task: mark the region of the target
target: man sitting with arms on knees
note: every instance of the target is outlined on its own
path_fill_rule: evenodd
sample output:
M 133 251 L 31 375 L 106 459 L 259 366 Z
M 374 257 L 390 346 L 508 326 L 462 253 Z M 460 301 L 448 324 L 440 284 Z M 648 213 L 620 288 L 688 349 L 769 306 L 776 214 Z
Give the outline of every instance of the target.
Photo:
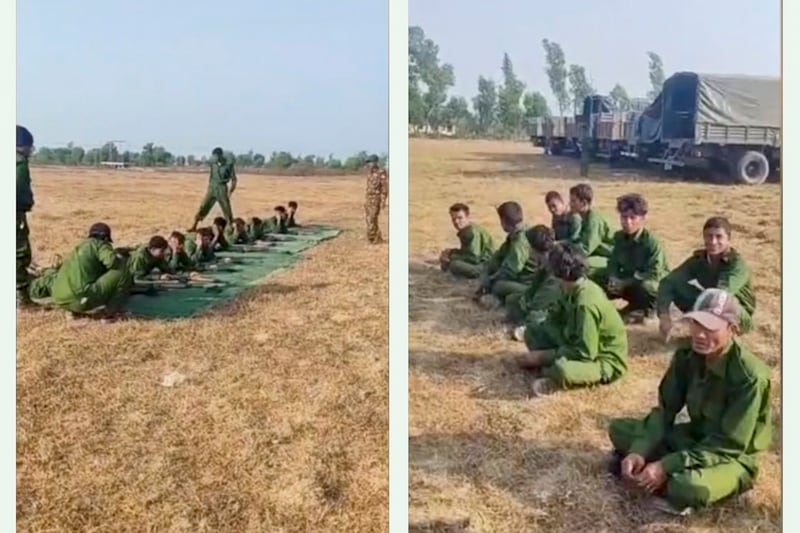
M 531 248 L 525 233 L 522 207 L 516 202 L 510 201 L 500 205 L 497 210 L 501 225 L 507 236 L 504 242 L 488 261 L 481 275 L 480 288 L 476 296 L 491 294 L 494 305 L 504 305 L 507 297 L 511 294 L 524 292 L 527 288 L 536 271 L 536 266 L 531 255 Z
M 718 288 L 726 290 L 736 298 L 740 314 L 739 329 L 742 334 L 748 332 L 752 326 L 752 319 L 756 306 L 756 301 L 751 281 L 750 270 L 742 257 L 731 245 L 731 224 L 725 217 L 712 217 L 706 221 L 703 228 L 704 248 L 696 251 L 683 263 L 670 273 L 661 281 L 658 292 L 657 306 L 661 332 L 666 338 L 670 337 L 672 326 L 670 314 L 670 304 L 674 304 L 682 313 L 689 311 L 700 293 L 705 289 Z
M 570 242 L 577 241 L 580 235 L 581 225 L 581 218 L 580 214 L 571 212 L 567 207 L 561 195 L 556 191 L 549 191 L 545 196 L 545 202 L 548 209 L 552 216 L 551 222 L 551 226 L 554 232 L 556 241 L 566 241 Z
M 593 196 L 593 191 L 590 185 L 583 183 L 571 187 L 570 192 L 570 209 L 572 213 L 580 214 L 581 220 L 580 230 L 577 238 L 570 241 L 578 246 L 586 258 L 587 265 L 589 269 L 588 274 L 592 278 L 596 272 L 601 272 L 606 268 L 613 244 L 613 233 L 607 220 L 597 209 L 592 208 Z
M 512 330 L 512 339 L 520 341 L 524 340 L 524 333 L 527 327 L 535 327 L 546 320 L 549 311 L 555 304 L 561 295 L 561 285 L 559 281 L 551 272 L 548 265 L 548 257 L 555 244 L 553 231 L 549 227 L 542 225 L 538 225 L 526 231 L 526 236 L 532 248 L 532 254 L 537 265 L 537 270 L 527 290 L 523 293 L 512 294 L 506 300 L 506 305 L 508 312 L 508 321 L 517 328 Z
M 472 223 L 469 218 L 469 207 L 462 203 L 456 203 L 450 207 L 449 211 L 452 223 L 457 232 L 460 243 L 460 249 L 445 249 L 440 256 L 440 266 L 443 271 L 447 271 L 458 277 L 471 278 L 479 278 L 485 264 L 490 258 L 494 251 L 493 239 L 486 229 L 479 225 Z
M 620 298 L 626 301 L 627 305 L 621 313 L 627 323 L 641 323 L 656 319 L 656 300 L 660 281 L 668 272 L 666 256 L 660 241 L 645 227 L 645 220 L 648 210 L 647 202 L 641 194 L 625 194 L 617 199 L 617 204 L 622 230 L 615 233 L 613 249 L 608 264 L 607 272 L 599 277 L 610 298 Z
M 694 508 L 704 507 L 751 488 L 757 475 L 757 455 L 768 448 L 771 442 L 770 373 L 766 365 L 735 339 L 738 329 L 739 317 L 737 300 L 724 290 L 710 289 L 702 292 L 692 311 L 683 316 L 690 322 L 691 342 L 677 349 L 659 387 L 658 405 L 643 420 L 626 418 L 611 420 L 609 434 L 614 450 L 612 472 L 644 492 L 666 497 L 658 502 L 664 510 L 683 514 Z M 676 423 L 675 418 L 685 405 L 690 419 L 689 423 Z
M 83 315 L 103 308 L 102 316 L 111 318 L 120 313 L 127 296 L 127 267 L 123 258 L 117 255 L 112 247 L 111 230 L 106 223 L 95 223 L 90 228 L 88 237 L 75 248 L 64 260 L 53 280 L 51 291 L 53 303 L 74 315 Z
M 572 244 L 557 244 L 549 255 L 549 266 L 554 276 L 560 280 L 563 293 L 545 321 L 536 328 L 526 328 L 525 341 L 530 352 L 518 358 L 521 367 L 538 371 L 542 375 L 533 382 L 533 393 L 538 396 L 550 393 L 556 390 L 610 383 L 617 380 L 627 372 L 628 342 L 624 324 L 617 310 L 599 286 L 586 277 L 585 259 L 579 249 Z

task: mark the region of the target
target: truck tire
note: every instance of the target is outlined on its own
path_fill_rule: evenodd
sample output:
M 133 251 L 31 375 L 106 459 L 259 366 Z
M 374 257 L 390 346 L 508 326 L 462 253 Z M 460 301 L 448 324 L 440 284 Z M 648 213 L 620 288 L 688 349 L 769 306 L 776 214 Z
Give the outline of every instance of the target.
M 759 185 L 764 183 L 770 175 L 770 167 L 768 159 L 761 152 L 753 151 L 749 151 L 744 153 L 738 161 L 735 167 L 735 179 L 742 184 L 751 185 Z

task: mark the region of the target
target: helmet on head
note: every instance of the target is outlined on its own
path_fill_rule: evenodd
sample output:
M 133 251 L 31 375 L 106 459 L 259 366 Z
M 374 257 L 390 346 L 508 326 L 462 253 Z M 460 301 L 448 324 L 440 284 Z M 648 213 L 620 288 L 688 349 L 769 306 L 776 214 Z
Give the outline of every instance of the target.
M 106 241 L 110 243 L 113 242 L 111 236 L 111 229 L 106 223 L 98 222 L 92 225 L 89 230 L 89 238 L 94 238 Z

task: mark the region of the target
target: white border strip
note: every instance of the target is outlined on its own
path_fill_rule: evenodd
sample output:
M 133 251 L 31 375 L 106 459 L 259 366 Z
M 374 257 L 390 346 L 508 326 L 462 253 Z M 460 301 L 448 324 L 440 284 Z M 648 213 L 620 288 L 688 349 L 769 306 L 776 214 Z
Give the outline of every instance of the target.
M 408 201 L 408 132 L 407 128 L 408 102 L 408 0 L 389 0 L 389 132 L 390 205 L 389 216 L 389 466 L 389 511 L 390 533 L 406 533 L 408 529 Z
M 800 281 L 792 272 L 797 266 L 797 249 L 786 247 L 785 243 L 796 242 L 797 234 L 792 232 L 791 227 L 800 229 L 800 212 L 792 202 L 800 199 L 800 184 L 797 173 L 800 169 L 796 149 L 800 149 L 800 128 L 797 122 L 800 118 L 797 96 L 800 91 L 800 71 L 798 67 L 797 31 L 800 20 L 800 4 L 795 0 L 782 0 L 782 13 L 783 119 L 782 128 L 782 224 L 783 228 L 782 243 L 782 354 L 781 360 L 782 390 L 781 422 L 782 430 L 782 495 L 783 531 L 800 531 L 800 507 L 792 506 L 790 498 L 797 498 L 800 493 L 800 457 L 795 453 L 800 447 L 800 432 L 794 432 L 795 426 L 786 422 L 792 420 L 786 414 L 795 412 L 793 405 L 800 407 L 800 389 L 796 385 L 796 380 L 800 378 L 800 360 L 798 356 L 798 328 L 792 326 L 791 312 L 800 297 Z

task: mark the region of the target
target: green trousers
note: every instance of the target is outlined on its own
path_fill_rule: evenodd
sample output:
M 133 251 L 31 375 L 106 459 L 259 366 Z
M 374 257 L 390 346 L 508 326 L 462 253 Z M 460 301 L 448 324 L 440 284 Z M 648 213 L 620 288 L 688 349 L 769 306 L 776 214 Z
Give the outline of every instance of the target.
M 53 295 L 53 300 L 55 304 L 64 309 L 76 313 L 87 313 L 102 307 L 112 310 L 117 310 L 122 307 L 129 292 L 129 275 L 123 270 L 114 270 L 108 271 L 87 287 L 80 294 L 70 295 Z
M 52 286 L 58 272 L 58 268 L 51 267 L 44 270 L 39 277 L 36 278 L 31 281 L 28 288 L 28 293 L 31 299 L 42 299 L 49 298 L 51 295 Z
M 443 264 L 443 269 L 458 277 L 470 279 L 475 279 L 479 278 L 483 270 L 483 265 L 479 264 L 474 264 L 459 260 L 452 260 L 444 266 Z
M 230 228 L 233 223 L 233 216 L 227 184 L 209 184 L 208 188 L 195 217 L 195 221 L 201 221 L 208 215 L 215 204 L 219 205 Z
M 498 280 L 493 283 L 491 289 L 491 294 L 492 294 L 505 305 L 508 297 L 512 295 L 524 293 L 528 288 L 527 284 L 515 281 L 507 280 Z
M 673 294 L 673 302 L 678 309 L 684 313 L 691 311 L 697 299 L 701 295 L 701 291 L 692 285 L 686 284 L 679 288 L 676 294 Z M 742 333 L 748 333 L 752 328 L 753 322 L 752 315 L 740 304 L 738 305 L 739 313 L 739 327 Z
M 604 285 L 602 285 L 610 298 L 620 298 L 628 303 L 627 311 L 654 311 L 656 308 L 656 304 L 658 292 L 658 281 L 647 281 L 633 280 L 628 286 L 617 292 L 609 290 L 607 277 Z
M 508 321 L 515 325 L 522 325 L 525 321 L 527 314 L 527 309 L 525 305 L 525 292 L 519 292 L 517 293 L 513 293 L 506 297 L 505 304 Z
M 28 272 L 28 268 L 31 264 L 32 260 L 32 253 L 29 238 L 29 229 L 25 212 L 17 212 L 16 219 L 16 285 L 17 291 L 23 291 L 27 288 L 30 281 L 30 276 Z
M 564 357 L 556 358 L 551 364 L 541 367 L 540 371 L 542 376 L 550 379 L 564 389 L 584 387 L 594 385 L 611 383 L 621 376 L 608 363 L 601 359 L 597 359 L 593 361 L 571 360 Z M 563 343 L 560 332 L 555 331 L 546 324 L 541 324 L 537 327 L 527 327 L 525 333 L 525 342 L 529 350 L 550 350 L 555 349 Z
M 754 476 L 738 462 L 732 461 L 707 468 L 689 469 L 668 475 L 665 497 L 675 506 L 679 508 L 691 507 L 696 508 L 705 507 L 729 497 L 746 491 L 753 487 Z M 609 428 L 609 437 L 616 451 L 624 456 L 628 454 L 632 444 L 644 431 L 642 420 L 629 418 L 612 419 Z M 668 453 L 690 448 L 696 441 L 690 436 L 688 424 L 676 424 L 666 437 L 663 444 L 651 456 L 644 458 L 649 462 L 656 461 Z

